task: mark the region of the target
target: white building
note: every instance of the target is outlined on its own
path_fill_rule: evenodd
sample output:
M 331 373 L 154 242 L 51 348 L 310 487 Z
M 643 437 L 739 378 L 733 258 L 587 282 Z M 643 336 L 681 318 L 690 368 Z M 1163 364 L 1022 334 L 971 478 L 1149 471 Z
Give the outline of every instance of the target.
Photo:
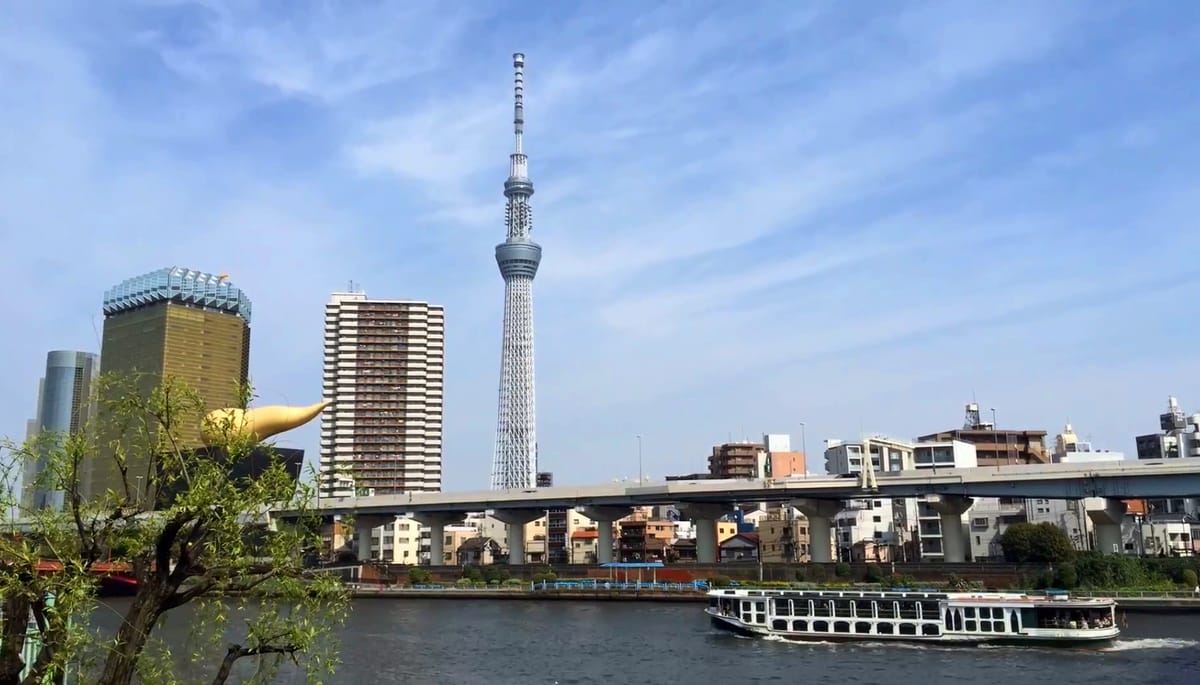
M 846 561 L 904 561 L 907 556 L 906 545 L 914 539 L 917 511 L 915 499 L 872 498 L 847 501 L 844 509 L 833 518 L 835 558 Z M 865 478 L 874 474 L 864 474 L 864 462 L 869 463 L 872 472 L 894 472 L 914 469 L 914 446 L 908 442 L 875 435 L 858 442 L 844 442 L 840 440 L 827 440 L 824 456 L 826 473 L 833 475 L 859 474 Z
M 1122 527 L 1123 553 L 1133 556 L 1193 556 L 1197 554 L 1194 524 L 1177 513 L 1156 516 L 1134 515 L 1125 517 Z
M 323 496 L 347 496 L 351 494 L 334 485 L 333 473 L 352 478 L 357 489 L 369 488 L 378 494 L 441 490 L 444 360 L 444 307 L 423 302 L 369 299 L 363 292 L 334 293 L 325 310 L 323 397 L 332 404 L 322 413 L 320 455 Z
M 422 526 L 412 519 L 398 516 L 393 522 L 372 530 L 370 558 L 397 564 L 415 565 L 420 563 L 422 539 Z M 424 532 L 428 537 L 428 528 Z
M 976 468 L 978 464 L 975 446 L 963 441 L 951 440 L 942 442 L 927 442 L 914 444 L 914 456 L 915 468 L 919 470 L 945 468 Z M 944 558 L 943 543 L 940 516 L 926 501 L 919 501 L 917 505 L 917 513 L 919 548 L 920 558 L 926 560 L 940 560 Z M 970 515 L 969 510 L 962 515 L 965 525 Z M 980 504 L 980 499 L 975 499 L 975 505 Z
M 833 439 L 826 440 L 825 461 L 825 469 L 827 474 L 833 475 L 862 473 L 863 455 L 869 453 L 873 470 L 877 472 L 893 472 L 914 469 L 913 443 L 880 436 L 875 436 L 858 442 L 845 442 Z
M 895 561 L 909 561 L 907 547 L 915 539 L 913 531 L 917 520 L 917 503 L 915 499 L 889 498 L 857 499 L 846 502 L 846 507 L 835 516 L 833 523 L 837 553 L 836 558 L 845 561 L 884 562 Z
M 1056 436 L 1055 446 L 1052 458 L 1053 463 L 1090 463 L 1124 461 L 1125 453 L 1114 451 L 1093 449 L 1091 441 L 1081 441 L 1073 430 L 1072 425 L 1068 422 L 1065 426 L 1063 431 Z

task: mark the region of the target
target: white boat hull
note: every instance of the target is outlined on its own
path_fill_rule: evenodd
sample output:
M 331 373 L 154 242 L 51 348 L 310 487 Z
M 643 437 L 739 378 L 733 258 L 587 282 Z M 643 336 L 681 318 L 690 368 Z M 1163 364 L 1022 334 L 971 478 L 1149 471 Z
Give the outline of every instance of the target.
M 733 617 L 720 615 L 706 610 L 714 627 L 743 636 L 763 638 L 773 636 L 791 641 L 804 642 L 836 642 L 843 643 L 862 642 L 879 643 L 883 642 L 916 643 L 963 646 L 998 645 L 1028 646 L 1033 645 L 1061 647 L 1088 647 L 1099 648 L 1110 644 L 1119 637 L 1119 630 L 1115 628 L 1098 631 L 1089 631 L 1089 635 L 1081 636 L 1075 631 L 1030 631 L 1024 634 L 983 635 L 946 633 L 938 636 L 909 635 L 804 633 L 774 630 L 760 626 L 748 625 Z
M 1103 647 L 1120 636 L 1113 599 L 1071 599 L 1063 595 L 1050 598 L 1011 593 L 943 593 L 927 591 L 808 590 L 712 590 L 706 614 L 717 628 L 747 636 L 765 637 L 772 636 L 793 641 L 822 642 L 894 642 L 954 645 L 1034 645 L 1080 647 Z

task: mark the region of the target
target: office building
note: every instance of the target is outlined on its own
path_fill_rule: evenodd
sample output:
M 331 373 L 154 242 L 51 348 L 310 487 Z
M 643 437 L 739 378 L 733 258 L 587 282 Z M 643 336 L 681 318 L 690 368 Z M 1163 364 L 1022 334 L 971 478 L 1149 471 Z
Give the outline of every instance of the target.
M 765 472 L 766 460 L 766 453 L 763 445 L 749 442 L 727 443 L 714 446 L 708 460 L 709 474 L 712 478 L 721 479 L 746 479 L 761 478 Z
M 368 491 L 378 495 L 441 490 L 444 380 L 444 307 L 418 301 L 368 299 L 364 292 L 334 292 L 325 310 L 323 398 L 331 403 L 321 417 L 320 465 L 322 496 L 347 496 Z
M 179 267 L 168 267 L 123 281 L 105 292 L 103 303 L 104 323 L 100 362 L 101 374 L 141 375 L 140 388 L 146 394 L 168 377 L 181 381 L 197 393 L 205 410 L 241 406 L 248 377 L 250 338 L 251 304 L 245 293 L 228 281 L 226 277 Z M 120 492 L 123 488 L 114 460 L 102 454 L 89 465 L 90 495 L 95 496 L 109 490 Z M 176 436 L 182 449 L 202 447 L 199 416 L 181 423 Z M 131 473 L 146 472 L 146 463 L 131 463 L 127 465 Z
M 1184 458 L 1200 458 L 1200 413 L 1189 416 L 1182 411 L 1176 398 L 1172 396 L 1168 398 L 1167 411 L 1159 416 L 1160 433 L 1140 435 L 1135 438 L 1136 453 L 1139 460 L 1150 460 Z M 1171 498 L 1147 500 L 1149 516 L 1186 515 L 1194 518 L 1200 515 L 1200 499 Z
M 986 466 L 1030 464 L 1044 464 L 1050 462 L 1050 455 L 1046 446 L 1046 432 L 1038 430 L 997 429 L 992 409 L 993 422 L 984 421 L 978 404 L 969 402 L 966 406 L 966 419 L 962 428 L 917 437 L 917 442 L 934 442 L 961 441 L 974 445 L 977 456 L 978 466 Z
M 787 434 L 764 434 L 763 439 L 763 444 L 766 455 L 766 463 L 764 469 L 764 477 L 773 478 L 780 478 L 795 475 L 803 475 L 807 472 L 806 455 L 803 451 L 793 451 L 791 445 L 791 437 Z
M 26 462 L 23 477 L 22 507 L 26 509 L 46 509 L 63 510 L 64 493 L 45 481 L 44 475 L 47 465 L 48 451 L 56 448 L 66 436 L 77 433 L 83 429 L 94 411 L 92 388 L 99 371 L 99 358 L 93 353 L 73 351 L 50 351 L 47 356 L 44 376 L 39 382 L 37 417 L 28 425 L 30 437 L 43 436 L 37 444 L 37 457 Z

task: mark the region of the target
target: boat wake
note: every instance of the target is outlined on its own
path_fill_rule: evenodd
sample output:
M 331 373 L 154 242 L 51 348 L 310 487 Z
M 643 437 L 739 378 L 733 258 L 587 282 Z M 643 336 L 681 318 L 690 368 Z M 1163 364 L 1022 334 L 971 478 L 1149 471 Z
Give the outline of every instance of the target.
M 1119 640 L 1112 645 L 1098 651 L 1119 651 L 1153 649 L 1182 649 L 1200 646 L 1200 641 L 1180 638 L 1138 638 L 1140 639 Z

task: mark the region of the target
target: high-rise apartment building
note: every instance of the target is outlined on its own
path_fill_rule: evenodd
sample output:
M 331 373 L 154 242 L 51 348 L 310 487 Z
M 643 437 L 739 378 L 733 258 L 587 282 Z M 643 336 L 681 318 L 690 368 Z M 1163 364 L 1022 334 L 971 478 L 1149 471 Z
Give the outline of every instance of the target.
M 47 356 L 45 374 L 39 384 L 37 417 L 29 424 L 30 437 L 42 434 L 47 441 L 39 444 L 38 459 L 27 461 L 23 475 L 22 506 L 27 509 L 63 509 L 64 493 L 43 482 L 42 476 L 47 466 L 48 455 L 44 452 L 55 447 L 49 441 L 58 443 L 68 435 L 77 433 L 84 427 L 93 411 L 92 385 L 99 371 L 99 360 L 94 353 L 71 351 L 50 351 Z
M 368 299 L 363 292 L 333 293 L 325 311 L 323 398 L 331 403 L 322 415 L 320 454 L 322 496 L 350 496 L 356 491 L 372 491 L 375 495 L 441 490 L 444 377 L 444 307 L 424 302 Z
M 247 296 L 223 276 L 177 267 L 168 267 L 123 281 L 105 292 L 103 303 L 104 321 L 101 354 L 101 374 L 142 374 L 142 391 L 147 393 L 166 378 L 178 379 L 197 392 L 206 410 L 236 406 L 242 401 L 242 389 L 248 378 L 251 304 Z M 90 479 L 90 492 L 96 496 L 108 489 L 120 491 L 119 474 L 114 461 L 101 455 L 84 475 Z M 199 416 L 193 425 L 180 425 L 177 437 L 184 449 L 201 447 Z M 145 465 L 130 464 L 130 473 L 145 472 Z

